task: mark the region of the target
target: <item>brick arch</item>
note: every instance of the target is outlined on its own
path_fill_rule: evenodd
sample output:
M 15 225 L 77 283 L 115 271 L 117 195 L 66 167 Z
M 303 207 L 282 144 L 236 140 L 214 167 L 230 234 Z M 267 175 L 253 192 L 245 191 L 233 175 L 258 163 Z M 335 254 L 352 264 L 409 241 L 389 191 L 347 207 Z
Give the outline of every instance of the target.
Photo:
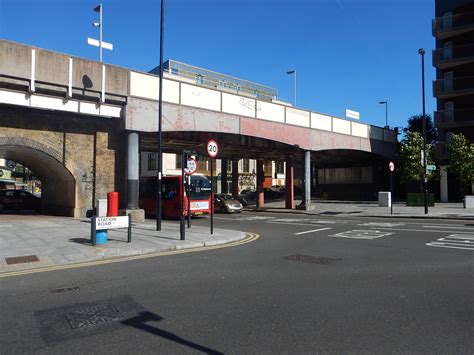
M 43 212 L 47 214 L 70 216 L 74 216 L 76 203 L 76 179 L 73 174 L 62 162 L 63 153 L 41 142 L 36 141 L 32 139 L 23 137 L 0 137 L 0 157 L 15 161 L 29 168 L 42 182 L 42 200 Z
M 47 145 L 32 139 L 21 137 L 0 137 L 0 146 L 20 146 L 34 149 L 42 152 L 54 158 L 61 163 L 63 157 L 63 153 Z

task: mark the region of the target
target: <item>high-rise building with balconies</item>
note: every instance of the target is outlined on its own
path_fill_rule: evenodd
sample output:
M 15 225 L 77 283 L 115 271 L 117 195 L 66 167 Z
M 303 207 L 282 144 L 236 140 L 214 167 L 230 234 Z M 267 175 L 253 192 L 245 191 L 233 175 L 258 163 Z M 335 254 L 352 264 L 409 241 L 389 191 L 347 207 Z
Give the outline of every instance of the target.
M 470 141 L 474 143 L 474 0 L 435 0 L 435 18 L 433 22 L 433 35 L 436 40 L 436 47 L 433 52 L 433 64 L 436 68 L 436 79 L 433 84 L 433 93 L 437 101 L 437 109 L 434 114 L 434 122 L 440 133 L 440 143 L 437 157 L 441 162 L 446 161 L 445 147 L 452 133 L 463 133 Z M 458 192 L 454 185 L 448 183 L 446 167 L 441 165 L 441 201 L 448 201 L 448 188 L 450 198 Z

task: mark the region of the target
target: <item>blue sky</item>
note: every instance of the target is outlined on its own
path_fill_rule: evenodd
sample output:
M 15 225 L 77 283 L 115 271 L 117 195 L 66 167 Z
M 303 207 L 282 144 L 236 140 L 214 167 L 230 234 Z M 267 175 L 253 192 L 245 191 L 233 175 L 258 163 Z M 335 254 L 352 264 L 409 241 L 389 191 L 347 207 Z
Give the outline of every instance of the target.
M 343 117 L 346 107 L 360 112 L 362 122 L 381 126 L 385 125 L 385 108 L 378 101 L 389 101 L 389 125 L 404 127 L 409 116 L 421 113 L 421 58 L 417 52 L 420 47 L 426 48 L 425 63 L 427 112 L 432 114 L 435 109 L 431 83 L 436 74 L 431 62 L 431 52 L 435 44 L 431 31 L 431 21 L 434 16 L 434 0 L 166 0 L 165 21 L 165 59 L 170 58 L 277 88 L 281 99 L 293 101 L 293 77 L 286 74 L 286 70 L 297 69 L 297 106 L 309 110 Z M 100 0 L 0 0 L 0 37 L 6 39 L 91 59 L 98 60 L 98 49 L 87 45 L 87 37 L 98 38 L 98 30 L 90 25 L 99 18 L 92 10 Z M 114 51 L 104 51 L 104 62 L 147 72 L 159 63 L 159 36 L 160 0 L 104 0 L 104 40 L 114 44 Z

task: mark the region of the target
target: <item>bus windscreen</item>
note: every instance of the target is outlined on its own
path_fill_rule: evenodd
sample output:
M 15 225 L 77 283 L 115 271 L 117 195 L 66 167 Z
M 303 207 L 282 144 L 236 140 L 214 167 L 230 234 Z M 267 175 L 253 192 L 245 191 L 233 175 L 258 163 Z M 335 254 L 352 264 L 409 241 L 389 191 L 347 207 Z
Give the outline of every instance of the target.
M 211 185 L 210 181 L 207 177 L 199 175 L 192 175 L 191 178 L 190 192 L 190 196 L 192 200 L 203 200 L 208 199 L 211 193 Z

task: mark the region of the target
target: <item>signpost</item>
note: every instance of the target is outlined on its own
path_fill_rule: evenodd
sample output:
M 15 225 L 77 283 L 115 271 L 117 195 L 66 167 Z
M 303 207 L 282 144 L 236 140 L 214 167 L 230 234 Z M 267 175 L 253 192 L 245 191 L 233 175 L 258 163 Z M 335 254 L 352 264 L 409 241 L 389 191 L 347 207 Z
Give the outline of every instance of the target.
M 209 140 L 206 146 L 206 150 L 208 155 L 210 158 L 211 180 L 211 210 L 210 229 L 210 233 L 213 234 L 213 225 L 214 205 L 214 192 L 213 194 L 214 189 L 213 182 L 213 158 L 216 158 L 218 154 L 218 147 L 217 143 L 213 140 Z
M 426 174 L 430 175 L 433 171 L 435 171 L 437 167 L 435 166 L 437 165 L 427 165 L 426 168 Z
M 390 190 L 391 194 L 390 199 L 391 210 L 391 214 L 393 214 L 393 185 L 395 165 L 393 161 L 391 161 L 389 162 L 390 178 Z
M 187 228 L 191 227 L 190 219 L 191 221 L 191 198 L 190 194 L 191 176 L 193 174 L 196 172 L 198 166 L 197 162 L 193 157 L 189 156 L 187 158 L 187 163 L 186 167 L 184 171 L 186 175 L 186 186 L 188 201 L 187 208 L 188 206 L 187 224 Z

